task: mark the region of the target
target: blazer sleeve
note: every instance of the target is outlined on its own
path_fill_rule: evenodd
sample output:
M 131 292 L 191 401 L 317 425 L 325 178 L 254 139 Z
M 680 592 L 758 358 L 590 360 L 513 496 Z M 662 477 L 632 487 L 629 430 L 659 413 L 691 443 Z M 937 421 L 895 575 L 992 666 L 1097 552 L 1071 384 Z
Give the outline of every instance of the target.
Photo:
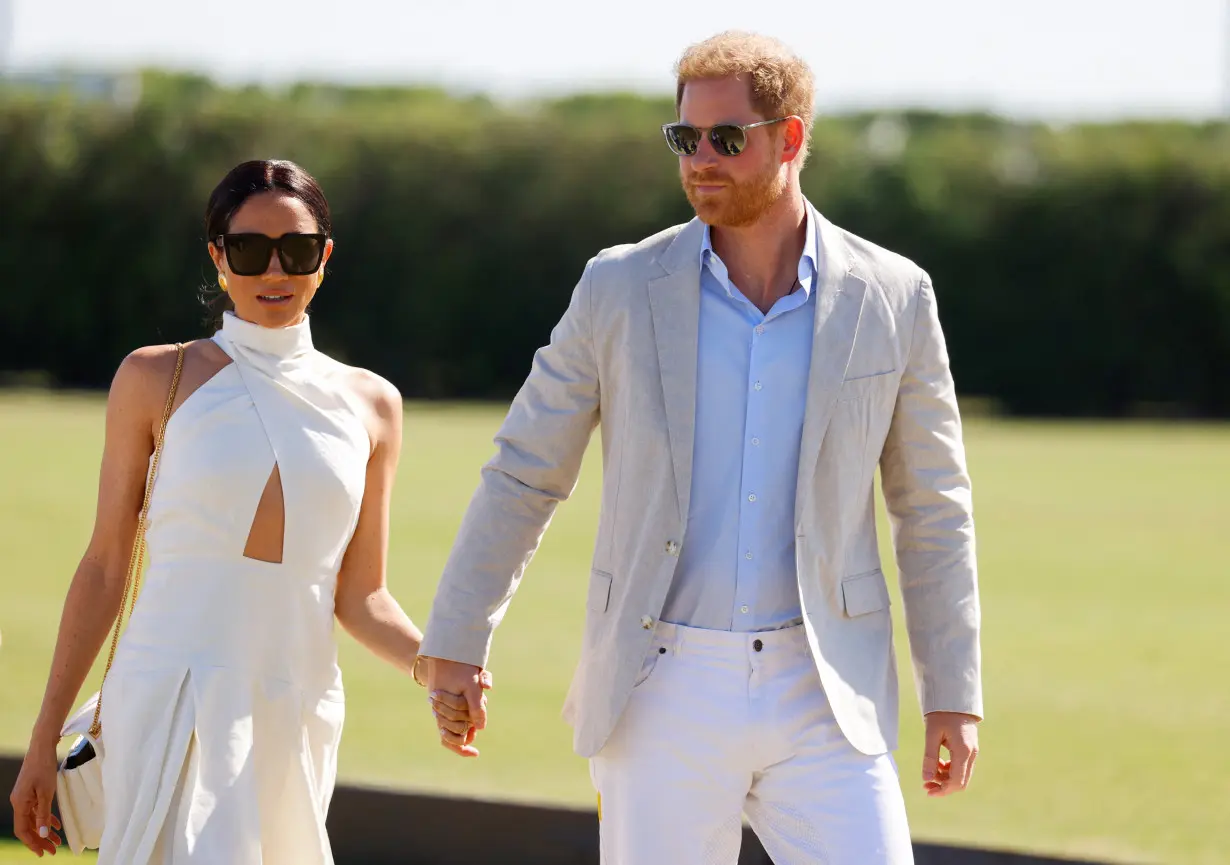
M 496 453 L 480 471 L 480 483 L 469 504 L 442 575 L 425 630 L 421 654 L 485 667 L 493 636 L 550 521 L 558 503 L 567 499 L 575 488 L 584 453 L 599 419 L 600 394 L 591 318 L 593 258 L 574 289 L 567 309 L 553 330 L 548 344 L 535 353 L 529 375 L 515 397 L 495 439 Z
M 880 463 L 883 489 L 892 531 L 918 696 L 924 714 L 937 711 L 960 712 L 983 717 L 980 645 L 980 606 L 977 578 L 971 484 L 967 469 L 958 406 L 945 343 L 930 277 L 923 272 L 917 288 L 909 348 L 893 416 Z

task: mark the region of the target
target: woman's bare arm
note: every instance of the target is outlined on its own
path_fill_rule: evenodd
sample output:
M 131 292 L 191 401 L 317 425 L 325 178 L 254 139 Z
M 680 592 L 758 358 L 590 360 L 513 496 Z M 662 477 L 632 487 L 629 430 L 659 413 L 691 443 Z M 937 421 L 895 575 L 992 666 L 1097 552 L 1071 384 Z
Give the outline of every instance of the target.
M 374 409 L 369 424 L 374 445 L 367 467 L 365 492 L 357 525 L 340 569 L 335 597 L 335 615 L 346 630 L 373 653 L 406 672 L 411 672 L 423 635 L 388 591 L 386 579 L 391 495 L 401 449 L 403 417 L 402 400 L 396 388 L 371 373 L 358 373 L 357 378 L 360 392 Z
M 166 391 L 173 374 L 176 351 L 172 346 L 151 346 L 134 351 L 121 364 L 114 377 L 107 402 L 105 440 L 101 464 L 94 529 L 87 548 L 72 579 L 64 605 L 44 699 L 31 736 L 30 751 L 54 751 L 60 737 L 61 728 L 115 620 L 119 608 L 146 483 L 148 465 Z

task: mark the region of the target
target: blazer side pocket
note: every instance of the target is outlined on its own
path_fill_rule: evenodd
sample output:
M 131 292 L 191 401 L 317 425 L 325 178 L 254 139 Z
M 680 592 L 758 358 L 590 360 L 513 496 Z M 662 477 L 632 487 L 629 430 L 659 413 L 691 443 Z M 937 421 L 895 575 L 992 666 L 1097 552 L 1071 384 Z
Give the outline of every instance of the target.
M 873 571 L 842 579 L 841 587 L 844 607 L 847 617 L 853 618 L 888 608 L 891 603 L 885 578 L 881 569 Z
M 875 393 L 877 389 L 885 386 L 893 380 L 895 369 L 868 375 L 864 375 L 846 379 L 841 386 L 837 400 L 839 402 L 847 402 L 861 399 Z
M 591 570 L 590 582 L 587 599 L 587 606 L 589 610 L 597 612 L 604 612 L 608 609 L 610 592 L 613 579 L 611 574 L 597 570 Z

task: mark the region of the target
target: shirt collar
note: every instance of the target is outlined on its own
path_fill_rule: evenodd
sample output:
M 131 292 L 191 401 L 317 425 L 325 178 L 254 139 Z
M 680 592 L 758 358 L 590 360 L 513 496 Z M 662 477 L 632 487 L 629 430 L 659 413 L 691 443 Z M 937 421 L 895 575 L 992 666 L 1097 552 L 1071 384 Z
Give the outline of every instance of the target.
M 818 255 L 815 226 L 810 203 L 805 200 L 805 245 L 798 266 L 798 279 L 805 296 L 809 297 L 812 289 L 814 276 L 818 271 Z M 712 246 L 710 225 L 705 224 L 700 255 L 701 269 L 708 268 L 726 292 L 733 297 L 733 286 L 726 266 Z

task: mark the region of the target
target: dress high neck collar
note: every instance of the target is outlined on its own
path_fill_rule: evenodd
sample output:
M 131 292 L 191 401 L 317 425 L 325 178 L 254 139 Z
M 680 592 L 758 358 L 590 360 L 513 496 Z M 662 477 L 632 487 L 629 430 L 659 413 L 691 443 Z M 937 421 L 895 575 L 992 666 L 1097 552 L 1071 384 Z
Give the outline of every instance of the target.
M 249 351 L 284 359 L 288 359 L 311 352 L 313 346 L 309 318 L 306 314 L 299 324 L 280 328 L 268 328 L 239 318 L 232 311 L 223 314 L 222 328 L 218 333 L 232 344 Z

